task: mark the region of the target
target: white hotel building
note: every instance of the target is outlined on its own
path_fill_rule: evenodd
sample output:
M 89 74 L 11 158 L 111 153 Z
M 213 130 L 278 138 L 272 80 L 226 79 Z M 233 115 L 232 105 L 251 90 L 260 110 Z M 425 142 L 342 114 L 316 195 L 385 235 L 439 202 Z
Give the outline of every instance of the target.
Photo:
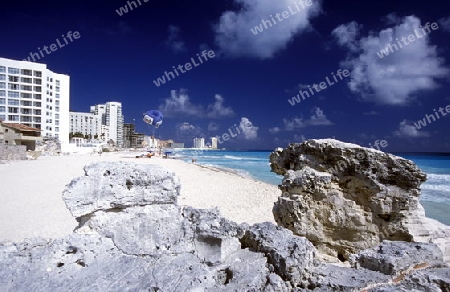
M 0 120 L 10 123 L 18 123 L 41 129 L 42 136 L 49 136 L 56 137 L 61 141 L 62 152 L 69 141 L 69 113 L 70 91 L 70 77 L 67 75 L 55 73 L 47 69 L 46 64 L 0 58 Z
M 80 132 L 84 135 L 91 135 L 92 139 L 97 134 L 98 138 L 108 142 L 111 138 L 118 146 L 123 146 L 123 125 L 122 104 L 119 102 L 106 102 L 108 103 L 95 105 L 90 107 L 90 113 L 82 112 L 70 112 L 70 133 Z

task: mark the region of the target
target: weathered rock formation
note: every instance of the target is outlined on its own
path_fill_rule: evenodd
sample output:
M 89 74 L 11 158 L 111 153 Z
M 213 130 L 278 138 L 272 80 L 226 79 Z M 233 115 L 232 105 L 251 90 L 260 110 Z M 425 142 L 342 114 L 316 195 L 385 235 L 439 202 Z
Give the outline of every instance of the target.
M 54 240 L 32 239 L 19 243 L 0 243 L 0 286 L 2 291 L 273 291 L 361 291 L 400 291 L 404 289 L 420 289 L 431 286 L 430 291 L 448 291 L 450 275 L 450 269 L 444 265 L 441 252 L 434 244 L 398 243 L 384 242 L 380 247 L 351 256 L 352 267 L 341 267 L 319 261 L 315 247 L 304 237 L 295 236 L 290 230 L 268 223 L 262 223 L 251 226 L 244 224 L 239 225 L 219 216 L 218 210 L 197 210 L 190 207 L 181 207 L 176 204 L 180 188 L 178 177 L 163 168 L 151 165 L 142 165 L 102 162 L 85 167 L 86 175 L 74 180 L 67 187 L 63 195 L 66 205 L 79 222 L 77 230 L 66 238 Z
M 278 148 L 270 157 L 272 171 L 285 176 L 280 187 L 282 193 L 273 209 L 276 222 L 280 225 L 291 230 L 297 235 L 306 237 L 322 252 L 335 256 L 343 260 L 348 259 L 349 255 L 377 245 L 384 240 L 415 242 L 434 242 L 441 248 L 446 261 L 450 261 L 450 227 L 425 217 L 423 207 L 419 204 L 420 186 L 426 179 L 426 175 L 411 161 L 379 151 L 331 139 L 311 140 L 298 144 L 292 144 L 285 149 Z

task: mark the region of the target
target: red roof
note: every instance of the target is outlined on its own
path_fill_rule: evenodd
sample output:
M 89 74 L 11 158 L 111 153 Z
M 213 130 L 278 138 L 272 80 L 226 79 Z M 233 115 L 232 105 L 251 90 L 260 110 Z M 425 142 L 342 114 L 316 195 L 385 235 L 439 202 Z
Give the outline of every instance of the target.
M 3 125 L 7 127 L 16 129 L 22 131 L 27 131 L 40 132 L 41 130 L 37 128 L 30 127 L 22 124 L 12 123 L 6 123 L 2 122 L 2 126 Z

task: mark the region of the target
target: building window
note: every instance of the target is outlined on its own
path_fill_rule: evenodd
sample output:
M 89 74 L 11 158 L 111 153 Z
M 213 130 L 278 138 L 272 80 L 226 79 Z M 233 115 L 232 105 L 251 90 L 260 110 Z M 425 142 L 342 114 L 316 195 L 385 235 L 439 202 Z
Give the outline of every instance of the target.
M 33 79 L 34 84 L 41 85 L 42 83 L 41 79 L 35 79 L 37 78 Z
M 19 86 L 18 84 L 14 84 L 8 83 L 8 89 L 11 90 L 19 90 Z
M 20 74 L 20 69 L 16 68 L 8 67 L 8 74 Z
M 18 83 L 19 81 L 19 77 L 15 76 L 8 76 L 8 80 L 9 82 L 13 82 Z
M 36 110 L 35 108 L 34 113 L 34 115 L 41 115 L 41 110 Z M 40 117 L 39 120 L 38 122 L 40 122 Z
M 5 89 L 6 87 L 6 83 L 4 82 L 0 82 L 0 89 Z
M 6 67 L 4 66 L 0 66 L 0 73 L 5 73 L 6 71 Z
M 35 100 L 36 99 L 41 100 L 41 94 L 33 94 Z
M 22 93 L 20 94 L 21 98 L 25 98 L 30 99 L 32 98 L 32 94 L 30 93 Z
M 6 96 L 6 91 L 4 90 L 0 90 L 0 96 Z
M 22 77 L 21 80 L 22 83 L 30 83 L 30 85 L 33 81 L 33 79 L 31 78 L 26 78 Z
M 0 106 L 0 112 L 5 112 L 6 111 L 6 107 L 4 106 Z
M 42 77 L 42 72 L 40 71 L 34 71 L 34 76 L 37 77 Z
M 22 75 L 32 76 L 32 70 L 26 69 L 22 69 L 21 72 Z
M 55 119 L 59 119 L 59 114 L 55 114 Z
M 34 91 L 39 92 L 43 91 L 42 90 L 41 86 L 34 86 Z
M 8 113 L 16 113 L 16 115 L 19 111 L 19 109 L 14 107 L 8 107 Z
M 59 99 L 60 98 L 60 94 L 58 93 L 56 93 L 56 98 Z
M 59 127 L 55 127 L 55 131 L 58 132 L 59 132 Z
M 20 94 L 19 96 L 19 92 L 9 91 L 8 92 L 8 97 L 13 98 L 19 98 Z
M 26 85 L 21 85 L 21 90 L 32 91 L 32 86 Z
M 60 87 L 57 86 L 56 88 L 56 92 L 60 92 Z
M 19 100 L 12 99 L 8 99 L 8 105 L 19 105 L 20 104 Z
M 40 107 L 41 107 L 41 102 L 33 102 L 33 106 Z M 39 116 L 41 114 L 39 109 Z
M 60 101 L 58 100 L 56 100 L 55 103 L 56 106 L 59 106 L 60 105 Z
M 8 115 L 8 120 L 11 121 L 15 121 L 19 122 L 20 120 L 19 116 L 17 115 Z
M 0 74 L 0 81 L 5 81 L 6 79 L 6 75 L 2 74 Z
M 6 115 L 0 115 L 0 120 L 5 121 L 6 119 Z

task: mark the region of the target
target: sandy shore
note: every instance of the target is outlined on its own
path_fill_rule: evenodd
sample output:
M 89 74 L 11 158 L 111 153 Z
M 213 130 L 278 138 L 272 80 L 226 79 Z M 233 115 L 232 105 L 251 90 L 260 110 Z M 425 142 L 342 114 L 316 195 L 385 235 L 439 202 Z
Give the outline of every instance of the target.
M 59 238 L 71 233 L 78 223 L 66 208 L 62 198 L 62 193 L 65 187 L 73 178 L 84 175 L 83 168 L 86 164 L 98 161 L 123 161 L 161 165 L 175 172 L 180 178 L 182 186 L 179 201 L 179 205 L 189 205 L 199 208 L 210 208 L 218 206 L 223 216 L 237 222 L 246 222 L 250 224 L 267 221 L 273 222 L 272 207 L 280 193 L 276 186 L 271 185 L 231 173 L 203 167 L 174 159 L 144 158 L 137 159 L 133 153 L 108 153 L 101 156 L 95 155 L 44 156 L 32 161 L 17 161 L 0 165 L 0 241 L 6 240 L 19 241 L 30 237 Z

